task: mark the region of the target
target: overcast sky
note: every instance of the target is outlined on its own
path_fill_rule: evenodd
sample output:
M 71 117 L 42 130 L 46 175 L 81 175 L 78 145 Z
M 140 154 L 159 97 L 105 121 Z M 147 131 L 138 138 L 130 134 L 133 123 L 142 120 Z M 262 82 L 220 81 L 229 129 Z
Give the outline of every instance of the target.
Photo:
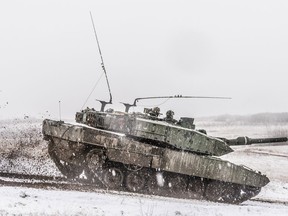
M 288 67 L 288 26 L 288 2 L 284 0 L 243 0 L 239 1 L 223 0 L 213 1 L 173 0 L 101 0 L 86 1 L 67 0 L 43 1 L 37 0 L 13 1 L 0 1 L 0 118 L 8 118 L 28 116 L 59 118 L 58 101 L 61 100 L 62 117 L 73 119 L 75 112 L 80 110 L 96 82 L 103 72 L 90 18 L 89 11 L 93 13 L 94 20 L 113 96 L 113 105 L 108 107 L 125 110 L 119 102 L 133 102 L 135 97 L 167 95 L 228 96 L 233 100 L 192 99 L 188 100 L 169 100 L 160 107 L 164 114 L 170 107 L 179 116 L 206 116 L 222 114 L 251 114 L 261 112 L 288 112 L 288 85 L 287 77 Z M 85 106 L 98 108 L 101 106 L 94 99 L 110 100 L 104 76 L 102 78 Z M 161 104 L 163 100 L 143 101 L 138 105 L 152 105 Z M 138 107 L 133 111 L 141 111 L 144 107 Z

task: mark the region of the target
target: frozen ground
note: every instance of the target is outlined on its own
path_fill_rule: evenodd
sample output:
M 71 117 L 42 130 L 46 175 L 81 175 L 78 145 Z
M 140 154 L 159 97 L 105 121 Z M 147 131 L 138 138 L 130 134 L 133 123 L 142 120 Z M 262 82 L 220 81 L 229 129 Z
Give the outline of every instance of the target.
M 229 215 L 264 215 L 288 215 L 288 144 L 282 145 L 259 145 L 235 147 L 235 152 L 221 158 L 232 161 L 237 164 L 243 164 L 247 166 L 260 171 L 268 176 L 271 181 L 261 192 L 256 198 L 273 201 L 272 203 L 253 201 L 247 201 L 239 205 L 232 205 L 215 203 L 204 201 L 176 199 L 152 196 L 132 195 L 128 193 L 116 193 L 118 192 L 107 193 L 101 190 L 92 193 L 71 191 L 51 190 L 34 189 L 21 187 L 0 187 L 0 215 L 103 215 L 139 215 L 143 216 L 156 215 L 215 215 L 220 216 Z M 3 171 L 30 173 L 53 175 L 61 175 L 47 156 L 47 147 L 45 143 L 41 141 L 41 137 L 37 138 L 32 138 L 38 134 L 41 123 L 32 121 L 33 128 L 30 122 L 5 122 L 0 124 L 0 138 L 2 139 L 0 150 L 0 170 Z M 277 125 L 268 127 L 265 125 L 252 125 L 248 126 L 242 125 L 209 124 L 205 122 L 200 122 L 199 127 L 205 128 L 209 134 L 233 138 L 237 135 L 247 135 L 253 137 L 258 137 L 269 136 L 281 133 L 287 133 L 288 125 Z M 29 146 L 26 141 L 30 142 Z
M 20 188 L 2 187 L 0 190 L 1 197 L 0 210 L 0 215 L 107 215 L 105 216 L 116 215 L 146 216 L 159 215 L 167 216 L 174 215 L 187 215 L 196 216 L 200 215 L 211 216 L 233 216 L 260 215 L 264 216 L 279 215 L 288 215 L 288 206 L 282 205 L 248 201 L 240 205 L 233 205 L 221 204 L 203 201 L 191 200 L 184 200 L 158 197 L 138 196 L 133 196 L 125 194 L 112 194 L 94 193 L 47 190 Z

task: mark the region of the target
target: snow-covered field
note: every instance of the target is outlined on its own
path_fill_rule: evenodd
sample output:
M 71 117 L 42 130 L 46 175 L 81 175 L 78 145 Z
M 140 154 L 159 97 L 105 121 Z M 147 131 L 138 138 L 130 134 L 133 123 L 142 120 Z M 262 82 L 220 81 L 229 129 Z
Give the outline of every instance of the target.
M 107 215 L 133 215 L 145 216 L 160 215 L 166 216 L 171 215 L 187 215 L 196 216 L 201 215 L 210 216 L 216 216 L 232 215 L 236 216 L 255 215 L 269 216 L 274 215 L 287 215 L 288 211 L 288 206 L 282 205 L 248 201 L 240 205 L 231 205 L 215 203 L 204 201 L 175 199 L 159 197 L 135 196 L 120 194 L 111 194 L 95 193 L 46 190 L 22 188 L 1 187 L 0 190 L 1 198 L 0 209 L 0 214 L 5 215 Z
M 229 215 L 264 215 L 288 215 L 288 144 L 241 146 L 236 147 L 234 152 L 221 158 L 232 161 L 237 164 L 242 164 L 254 169 L 258 170 L 267 175 L 271 181 L 261 192 L 256 198 L 258 199 L 274 201 L 273 203 L 254 201 L 247 201 L 239 205 L 233 205 L 194 200 L 188 200 L 142 195 L 132 195 L 128 193 L 108 192 L 101 190 L 97 192 L 86 192 L 36 189 L 21 187 L 14 187 L 0 186 L 0 215 L 107 215 L 139 215 L 143 216 L 156 215 L 215 215 L 220 216 Z M 1 140 L 0 149 L 0 170 L 2 171 L 54 175 L 56 176 L 61 175 L 47 155 L 47 147 L 45 142 L 41 141 L 40 130 L 41 122 L 35 121 L 27 121 L 17 122 L 0 122 L 0 136 Z M 198 128 L 205 128 L 209 134 L 217 136 L 224 136 L 230 138 L 240 135 L 247 135 L 253 137 L 266 137 L 286 133 L 287 137 L 288 125 L 283 124 L 271 126 L 261 125 L 238 125 L 212 124 L 203 121 L 198 124 Z

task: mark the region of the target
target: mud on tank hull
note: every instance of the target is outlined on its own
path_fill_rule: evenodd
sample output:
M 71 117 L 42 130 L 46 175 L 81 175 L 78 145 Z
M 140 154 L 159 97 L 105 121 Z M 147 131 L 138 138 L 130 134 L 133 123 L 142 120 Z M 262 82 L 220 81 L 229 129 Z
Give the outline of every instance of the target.
M 179 151 L 152 145 L 135 140 L 120 133 L 111 132 L 91 127 L 81 124 L 70 124 L 58 121 L 48 120 L 43 120 L 43 134 L 45 139 L 49 141 L 48 148 L 50 156 L 62 174 L 71 179 L 77 179 L 80 175 L 84 173 L 88 180 L 94 183 L 96 187 L 102 187 L 114 190 L 118 190 L 157 195 L 193 199 L 204 199 L 217 202 L 234 203 L 240 203 L 249 199 L 259 193 L 262 187 L 269 183 L 269 179 L 260 173 L 243 166 L 236 165 L 232 163 L 214 157 L 197 155 L 190 152 Z

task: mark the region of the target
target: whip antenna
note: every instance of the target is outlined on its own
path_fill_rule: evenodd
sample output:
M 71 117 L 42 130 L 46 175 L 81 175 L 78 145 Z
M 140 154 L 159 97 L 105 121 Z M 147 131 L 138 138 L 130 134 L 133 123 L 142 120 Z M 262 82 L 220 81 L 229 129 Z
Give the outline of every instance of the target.
M 91 11 L 90 10 L 90 15 L 94 31 L 95 37 L 97 43 L 98 49 L 100 55 L 101 61 L 101 65 L 104 72 L 108 88 L 109 92 L 110 98 L 109 102 L 104 101 L 100 100 L 98 100 L 101 104 L 101 110 L 99 110 L 103 112 L 106 105 L 107 104 L 112 104 L 112 96 L 110 87 L 107 74 L 104 63 L 102 54 L 99 42 L 97 35 L 96 30 L 93 19 Z
M 190 98 L 199 99 L 232 99 L 229 97 L 219 97 L 201 96 L 189 96 L 176 95 L 172 96 L 159 96 L 145 97 L 137 98 L 135 99 L 133 104 L 123 103 L 125 107 L 125 112 L 128 112 L 130 108 L 130 107 L 134 107 L 138 105 L 135 104 L 141 100 L 152 99 L 168 99 L 165 102 L 169 100 L 170 99 L 186 99 Z
M 59 117 L 61 122 L 61 103 L 60 99 L 58 103 L 60 104 L 58 104 L 59 106 Z

